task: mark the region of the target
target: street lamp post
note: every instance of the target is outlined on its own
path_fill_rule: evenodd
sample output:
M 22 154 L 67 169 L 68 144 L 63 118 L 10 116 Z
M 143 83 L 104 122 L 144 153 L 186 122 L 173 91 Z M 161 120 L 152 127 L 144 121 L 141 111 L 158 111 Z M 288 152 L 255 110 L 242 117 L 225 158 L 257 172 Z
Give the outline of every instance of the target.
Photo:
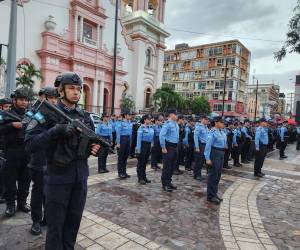
M 256 121 L 257 108 L 257 104 L 258 92 L 258 78 L 257 80 L 256 85 L 256 89 L 255 104 L 255 110 L 254 117 L 254 121 Z
M 116 0 L 115 13 L 115 21 L 114 38 L 114 51 L 113 60 L 112 85 L 112 99 L 111 114 L 114 114 L 114 110 L 115 94 L 116 76 L 116 69 L 117 51 L 117 39 L 118 33 L 117 35 L 118 29 L 118 16 L 119 0 Z
M 226 60 L 225 69 L 224 83 L 223 90 L 223 96 L 222 111 L 222 117 L 224 116 L 225 100 L 225 93 L 226 87 L 227 75 L 228 63 L 227 58 L 224 59 Z

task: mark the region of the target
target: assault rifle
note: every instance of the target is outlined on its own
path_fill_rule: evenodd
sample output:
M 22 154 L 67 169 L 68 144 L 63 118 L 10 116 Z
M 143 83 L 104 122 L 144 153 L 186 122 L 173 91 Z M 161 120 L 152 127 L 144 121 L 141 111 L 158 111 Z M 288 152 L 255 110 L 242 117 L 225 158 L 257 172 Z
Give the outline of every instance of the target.
M 98 144 L 107 149 L 110 153 L 114 153 L 114 149 L 113 151 L 111 144 L 99 136 L 91 129 L 84 124 L 84 123 L 77 119 L 73 119 L 66 114 L 61 110 L 54 105 L 53 105 L 46 100 L 45 100 L 41 102 L 41 104 L 37 107 L 36 111 L 41 113 L 43 115 L 49 115 L 53 117 L 54 113 L 57 117 L 58 115 L 58 120 L 63 120 L 73 125 L 74 127 L 79 129 L 81 138 L 79 145 L 78 154 L 83 157 L 87 155 L 89 155 L 92 143 Z
M 22 119 L 19 117 L 18 116 L 6 111 L 1 111 L 2 118 L 4 121 L 17 122 L 22 122 Z

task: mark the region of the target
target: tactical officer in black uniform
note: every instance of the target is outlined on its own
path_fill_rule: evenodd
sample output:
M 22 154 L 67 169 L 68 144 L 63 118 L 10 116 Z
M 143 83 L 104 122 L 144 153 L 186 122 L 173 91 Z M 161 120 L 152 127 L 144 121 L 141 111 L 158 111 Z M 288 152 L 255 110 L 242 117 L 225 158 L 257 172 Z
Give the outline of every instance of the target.
M 133 158 L 135 157 L 135 151 L 137 143 L 137 132 L 140 126 L 140 124 L 136 121 L 135 116 L 136 114 L 133 112 L 131 112 L 131 117 L 132 115 L 131 119 L 132 127 L 132 134 L 131 139 L 132 139 L 130 147 L 130 157 Z
M 227 121 L 227 126 L 225 130 L 225 131 L 227 138 L 227 145 L 228 145 L 226 149 L 225 148 L 224 160 L 224 164 L 223 168 L 227 169 L 231 169 L 231 166 L 229 166 L 229 158 L 232 153 L 232 149 L 233 133 L 233 124 L 230 120 L 228 123 Z
M 5 197 L 7 205 L 7 208 L 5 212 L 6 216 L 10 217 L 15 215 L 16 210 L 15 205 L 15 201 L 17 197 L 17 208 L 24 212 L 29 212 L 30 208 L 26 205 L 26 200 L 29 192 L 30 178 L 27 166 L 28 159 L 25 152 L 24 137 L 24 133 L 22 121 L 25 116 L 25 112 L 28 105 L 29 97 L 27 88 L 20 88 L 15 90 L 11 97 L 13 98 L 13 104 L 11 109 L 7 114 L 3 114 L 3 124 L 0 125 L 0 134 L 5 135 L 4 156 L 6 162 L 3 171 L 5 187 Z M 10 117 L 9 114 L 12 114 L 15 118 Z
M 80 157 L 78 149 L 81 144 L 81 140 L 80 131 L 71 124 L 59 119 L 52 119 L 53 114 L 45 114 L 46 122 L 41 125 L 33 126 L 37 122 L 28 124 L 26 138 L 26 146 L 28 151 L 32 153 L 42 148 L 46 151 L 47 158 L 46 187 L 46 215 L 48 227 L 47 232 L 45 249 L 48 250 L 74 249 L 75 244 L 86 199 L 87 189 L 87 179 L 89 173 L 87 159 L 90 154 Z M 88 113 L 81 110 L 77 104 L 80 98 L 82 87 L 82 81 L 76 73 L 69 72 L 62 73 L 58 90 L 61 97 L 57 105 L 60 110 L 73 119 L 78 119 L 94 130 L 93 124 Z M 94 144 L 91 147 L 91 154 L 96 155 L 101 146 Z
M 5 203 L 5 200 L 3 196 L 4 194 L 4 180 L 2 172 L 5 163 L 4 152 L 5 141 L 5 137 L 4 135 L 0 135 L 0 204 Z M 4 120 L 3 121 L 2 111 L 9 111 L 12 103 L 11 99 L 7 98 L 3 98 L 1 99 L 0 100 L 0 124 L 2 124 Z
M 194 158 L 194 149 L 195 151 L 194 139 L 195 121 L 193 117 L 189 117 L 188 119 L 188 123 L 186 126 L 185 131 L 185 135 L 184 144 L 186 147 L 186 153 L 185 168 L 187 171 L 191 171 L 192 169 L 192 165 Z
M 174 170 L 173 174 L 175 175 L 179 175 L 183 174 L 183 171 L 180 170 L 180 165 L 184 165 L 185 151 L 184 147 L 183 140 L 185 136 L 185 130 L 184 117 L 183 115 L 179 115 L 178 117 L 179 135 L 179 141 L 177 147 L 178 154 L 177 155 L 177 162 L 174 168 Z
M 30 174 L 33 184 L 31 192 L 31 216 L 33 224 L 32 223 L 31 232 L 33 235 L 37 235 L 41 234 L 41 226 L 43 215 L 43 205 L 45 205 L 44 192 L 44 173 L 46 170 L 47 163 L 46 158 L 46 153 L 44 149 L 39 150 L 35 151 L 30 155 L 30 160 L 28 164 Z M 56 88 L 49 87 L 45 87 L 39 91 L 39 100 L 35 104 L 32 112 L 35 112 L 35 110 L 44 98 L 54 105 L 57 103 L 58 93 Z M 42 223 L 45 224 L 45 216 Z

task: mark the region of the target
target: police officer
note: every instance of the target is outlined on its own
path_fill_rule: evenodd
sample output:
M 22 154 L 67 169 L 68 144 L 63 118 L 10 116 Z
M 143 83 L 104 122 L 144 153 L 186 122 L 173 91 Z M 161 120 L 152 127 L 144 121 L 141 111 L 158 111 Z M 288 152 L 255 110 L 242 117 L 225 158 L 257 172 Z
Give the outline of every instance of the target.
M 78 157 L 78 148 L 81 142 L 80 130 L 60 119 L 52 119 L 52 115 L 45 114 L 46 122 L 41 125 L 32 120 L 27 127 L 26 142 L 26 147 L 29 152 L 34 152 L 41 148 L 45 150 L 47 157 L 46 190 L 46 206 L 47 230 L 45 250 L 62 249 L 74 249 L 75 244 L 86 199 L 87 190 L 88 166 L 87 159 L 90 154 L 96 155 L 101 147 L 96 144 L 92 144 L 89 155 Z M 93 124 L 88 113 L 81 110 L 78 105 L 82 90 L 82 81 L 76 73 L 70 72 L 61 74 L 58 89 L 60 96 L 57 106 L 64 113 L 74 119 L 78 119 L 94 130 Z
M 177 148 L 179 140 L 179 127 L 177 123 L 177 113 L 175 109 L 170 109 L 168 112 L 168 120 L 163 126 L 159 136 L 160 144 L 162 149 L 163 161 L 163 166 L 161 178 L 163 191 L 170 192 L 178 188 L 172 184 L 172 178 L 173 170 L 177 160 Z
M 46 158 L 46 152 L 42 148 L 39 150 L 37 150 L 30 154 L 30 160 L 28 164 L 30 176 L 33 183 L 31 193 L 31 218 L 33 223 L 31 229 L 31 234 L 38 235 L 42 233 L 41 227 L 43 216 L 43 207 L 45 201 L 44 196 L 44 173 L 46 170 L 47 163 Z M 57 103 L 58 93 L 56 89 L 51 87 L 45 87 L 38 93 L 41 93 L 39 103 L 44 99 L 41 98 L 44 98 L 54 105 Z M 45 215 L 44 217 L 44 224 L 45 222 Z M 35 112 L 34 110 L 31 112 Z
M 3 114 L 4 123 L 0 125 L 0 134 L 5 135 L 4 146 L 4 157 L 6 161 L 3 172 L 5 187 L 5 196 L 7 207 L 5 213 L 7 217 L 14 216 L 16 211 L 15 206 L 15 200 L 17 197 L 17 208 L 24 212 L 29 212 L 30 208 L 27 206 L 26 201 L 29 192 L 30 178 L 27 166 L 28 159 L 25 151 L 24 138 L 24 133 L 22 121 L 25 116 L 26 109 L 29 101 L 29 91 L 25 88 L 20 88 L 15 90 L 11 97 L 13 98 L 13 104 L 11 108 L 8 112 L 20 119 L 10 119 Z
M 160 168 L 158 165 L 162 157 L 162 153 L 160 144 L 159 139 L 159 135 L 162 128 L 163 121 L 163 117 L 161 116 L 155 116 L 154 118 L 154 122 L 155 124 L 153 125 L 154 133 L 154 141 L 153 146 L 151 152 L 151 168 L 155 170 L 161 169 Z
M 241 127 L 240 123 L 236 122 L 234 125 L 233 136 L 233 142 L 232 155 L 234 163 L 233 165 L 237 167 L 241 167 L 242 166 L 239 161 L 241 150 L 242 136 L 241 131 Z
M 194 135 L 195 125 L 195 121 L 193 117 L 189 117 L 188 119 L 188 123 L 185 128 L 185 136 L 183 142 L 184 145 L 186 149 L 186 155 L 185 168 L 187 171 L 191 171 L 192 169 L 192 165 L 194 157 Z
M 135 157 L 135 152 L 137 141 L 137 132 L 140 125 L 137 121 L 136 118 L 136 114 L 133 112 L 131 112 L 131 116 L 132 130 L 131 142 L 130 149 L 130 157 L 133 158 Z
M 178 115 L 178 123 L 177 121 L 179 128 L 179 139 L 178 146 L 177 150 L 178 150 L 177 160 L 173 173 L 175 175 L 179 175 L 183 174 L 183 171 L 180 170 L 180 165 L 182 165 L 184 164 L 185 154 L 185 150 L 184 146 L 183 141 L 185 134 L 185 123 L 184 116 L 182 115 Z
M 129 111 L 123 111 L 121 115 L 123 119 L 116 125 L 116 140 L 118 152 L 118 175 L 121 180 L 131 177 L 127 174 L 126 170 L 127 160 L 130 152 L 132 136 L 133 132 L 132 133 L 131 112 Z
M 229 158 L 232 152 L 232 148 L 233 134 L 233 123 L 230 121 L 229 120 L 226 124 L 227 127 L 224 130 L 225 133 L 227 137 L 227 148 L 225 150 L 224 160 L 224 164 L 223 168 L 227 169 L 231 169 L 233 167 L 229 166 Z
M 96 130 L 96 134 L 97 134 L 110 143 L 111 143 L 113 138 L 112 135 L 112 125 L 109 121 L 109 116 L 105 113 L 103 113 L 102 116 L 102 122 L 98 124 Z M 108 171 L 106 165 L 108 154 L 108 149 L 104 148 L 103 148 L 100 153 L 98 157 L 98 173 L 102 174 L 103 173 L 108 173 L 109 171 L 109 169 Z
M 285 155 L 285 151 L 287 144 L 289 136 L 288 137 L 287 121 L 284 121 L 282 126 L 281 126 L 279 130 L 280 146 L 279 150 L 280 154 L 280 160 L 282 160 L 288 157 Z
M 256 130 L 255 137 L 255 148 L 256 150 L 254 168 L 254 176 L 261 177 L 263 177 L 265 174 L 261 172 L 262 167 L 268 150 L 268 132 L 267 128 L 268 124 L 265 118 L 262 118 L 258 121 L 260 122 L 259 126 Z
M 136 152 L 138 160 L 137 167 L 137 172 L 138 180 L 139 184 L 144 185 L 147 183 L 151 183 L 151 181 L 147 179 L 146 174 L 146 166 L 150 155 L 151 149 L 151 145 L 153 144 L 154 140 L 154 130 L 151 125 L 151 116 L 149 115 L 144 115 L 141 120 L 141 124 L 142 124 L 139 128 L 137 132 L 137 141 Z
M 207 142 L 209 130 L 207 126 L 209 123 L 208 117 L 204 116 L 202 116 L 201 121 L 201 123 L 197 123 L 195 127 L 194 137 L 195 151 L 195 156 L 194 175 L 194 179 L 201 181 L 203 179 L 202 176 L 202 172 L 203 164 L 205 163 L 204 152 L 205 146 Z
M 4 135 L 0 135 L 0 204 L 5 203 L 5 200 L 3 196 L 4 194 L 4 184 L 3 173 L 2 173 L 5 161 L 4 155 L 5 137 Z M 4 122 L 2 114 L 1 110 L 2 111 L 9 111 L 12 104 L 12 103 L 11 99 L 7 98 L 4 98 L 0 99 L 0 125 Z
M 300 150 L 300 121 L 298 121 L 297 124 L 296 131 L 297 135 L 297 139 L 296 150 Z
M 204 153 L 207 165 L 209 166 L 208 170 L 207 191 L 207 199 L 208 201 L 218 205 L 223 200 L 218 195 L 218 187 L 221 176 L 223 164 L 224 164 L 224 156 L 227 145 L 226 139 L 226 135 L 223 130 L 224 126 L 224 122 L 220 116 L 215 119 L 215 125 L 209 133 Z
M 250 125 L 249 120 L 245 120 L 244 126 L 242 126 L 241 130 L 242 136 L 244 139 L 244 141 L 242 145 L 241 152 L 241 159 L 242 163 L 246 163 L 245 164 L 249 163 L 248 157 L 248 153 L 249 151 L 252 138 L 250 134 Z
M 110 123 L 112 127 L 112 146 L 113 150 L 115 148 L 116 140 L 116 130 L 115 130 L 117 118 L 115 114 L 112 114 L 111 116 Z

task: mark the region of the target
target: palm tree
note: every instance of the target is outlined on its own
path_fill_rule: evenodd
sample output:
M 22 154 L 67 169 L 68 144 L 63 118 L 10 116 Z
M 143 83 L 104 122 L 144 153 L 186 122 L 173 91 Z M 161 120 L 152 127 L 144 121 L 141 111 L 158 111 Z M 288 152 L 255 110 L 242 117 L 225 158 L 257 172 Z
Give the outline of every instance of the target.
M 43 79 L 40 71 L 36 69 L 34 65 L 32 64 L 20 64 L 18 67 L 19 72 L 20 70 L 21 76 L 16 78 L 16 85 L 21 87 L 28 88 L 29 90 L 30 95 L 30 99 L 32 99 L 34 95 L 34 91 L 33 90 L 35 82 L 34 79 L 35 77 L 37 80 L 41 80 Z

